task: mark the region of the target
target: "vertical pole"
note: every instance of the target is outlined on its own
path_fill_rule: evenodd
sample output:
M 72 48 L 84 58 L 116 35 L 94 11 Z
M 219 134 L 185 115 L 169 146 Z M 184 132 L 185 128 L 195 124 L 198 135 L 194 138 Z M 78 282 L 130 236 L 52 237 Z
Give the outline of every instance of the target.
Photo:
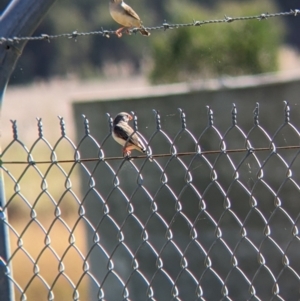
M 11 38 L 19 36 L 28 36 L 32 34 L 51 6 L 56 0 L 11 0 L 4 12 L 0 16 L 0 37 L 7 38 Z M 11 268 L 6 264 L 10 256 L 9 235 L 8 223 L 5 206 L 5 196 L 4 185 L 3 170 L 0 170 L 0 301 L 14 301 L 13 282 L 9 280 L 12 275 Z M 17 44 L 11 43 L 0 43 L 0 109 L 3 102 L 3 98 L 10 76 L 13 71 L 18 60 L 22 53 L 27 41 L 21 41 Z M 1 167 L 1 157 L 0 159 L 0 169 Z
M 12 278 L 12 270 L 10 264 L 7 264 L 10 254 L 10 247 L 8 225 L 7 227 L 8 222 L 7 217 L 3 209 L 5 205 L 5 198 L 4 183 L 3 172 L 4 171 L 0 170 L 0 300 L 15 301 L 14 297 L 13 284 L 9 278 Z

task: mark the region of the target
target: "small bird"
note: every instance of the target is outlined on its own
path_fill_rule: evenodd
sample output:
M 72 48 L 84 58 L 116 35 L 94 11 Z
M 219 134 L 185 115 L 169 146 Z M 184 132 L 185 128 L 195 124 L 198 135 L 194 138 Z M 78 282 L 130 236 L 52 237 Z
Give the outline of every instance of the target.
M 123 26 L 116 31 L 116 35 L 121 38 L 122 34 L 123 33 L 121 33 L 124 28 L 130 28 L 135 27 L 139 28 L 140 33 L 145 36 L 149 36 L 151 34 L 142 26 L 142 22 L 137 14 L 129 5 L 125 4 L 123 0 L 109 0 L 109 7 L 110 13 L 112 17 L 115 21 Z
M 135 149 L 143 153 L 146 153 L 146 148 L 144 144 L 137 134 L 135 132 L 129 125 L 128 123 L 131 119 L 132 121 L 132 116 L 129 114 L 125 112 L 119 112 L 114 119 L 113 123 L 113 127 L 112 136 L 115 141 L 123 146 L 123 155 L 125 156 L 129 156 L 131 152 L 131 150 Z

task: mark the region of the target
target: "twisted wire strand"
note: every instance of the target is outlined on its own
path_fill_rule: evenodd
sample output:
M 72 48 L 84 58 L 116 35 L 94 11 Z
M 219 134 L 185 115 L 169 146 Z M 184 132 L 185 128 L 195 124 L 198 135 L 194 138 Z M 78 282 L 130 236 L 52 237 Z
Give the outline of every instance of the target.
M 145 27 L 146 30 L 151 31 L 175 29 L 186 27 L 199 27 L 205 25 L 217 24 L 224 23 L 231 23 L 235 21 L 239 21 L 256 20 L 260 21 L 269 19 L 270 18 L 289 16 L 300 16 L 300 9 L 292 9 L 288 12 L 268 13 L 262 13 L 258 15 L 232 17 L 225 15 L 223 19 L 199 20 L 194 20 L 189 23 L 169 23 L 165 20 L 161 25 L 149 27 Z M 13 44 L 18 43 L 24 41 L 49 41 L 59 38 L 64 38 L 77 40 L 80 37 L 95 35 L 98 35 L 103 37 L 108 38 L 112 35 L 116 35 L 116 32 L 112 30 L 106 30 L 102 28 L 100 29 L 102 30 L 85 32 L 80 32 L 76 30 L 72 32 L 68 33 L 54 34 L 43 34 L 35 36 L 8 37 L 0 37 L 0 44 Z M 141 30 L 140 28 L 134 28 L 129 30 L 129 34 L 134 34 Z

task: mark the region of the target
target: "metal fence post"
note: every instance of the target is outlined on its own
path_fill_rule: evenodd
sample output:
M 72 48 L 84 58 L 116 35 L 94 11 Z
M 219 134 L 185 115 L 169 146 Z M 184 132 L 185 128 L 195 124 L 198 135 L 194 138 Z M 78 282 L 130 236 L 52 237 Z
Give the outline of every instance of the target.
M 1 25 L 0 34 L 1 37 L 12 37 L 20 35 L 31 35 L 51 6 L 56 0 L 30 0 L 26 1 L 16 0 L 12 0 L 1 15 L 0 20 Z M 5 203 L 4 183 L 3 172 L 1 169 L 0 174 L 0 255 L 0 301 L 13 301 L 14 299 L 12 284 L 9 280 L 9 276 L 11 273 L 7 264 L 5 263 L 9 255 L 9 242 L 6 216 L 2 209 Z M 1 64 L 0 77 L 0 110 L 3 101 L 3 97 L 9 78 L 15 67 L 17 61 L 21 54 L 23 49 L 28 41 L 23 41 L 16 47 L 7 47 L 7 45 L 3 43 L 0 48 L 0 60 Z
M 11 264 L 9 268 L 6 263 L 10 255 L 10 249 L 8 232 L 7 223 L 6 225 L 7 218 L 5 214 L 2 210 L 4 206 L 5 202 L 5 198 L 4 183 L 3 172 L 1 169 L 0 174 L 0 300 L 10 301 L 14 301 L 14 295 L 13 291 L 12 282 L 10 281 L 8 276 L 11 276 Z

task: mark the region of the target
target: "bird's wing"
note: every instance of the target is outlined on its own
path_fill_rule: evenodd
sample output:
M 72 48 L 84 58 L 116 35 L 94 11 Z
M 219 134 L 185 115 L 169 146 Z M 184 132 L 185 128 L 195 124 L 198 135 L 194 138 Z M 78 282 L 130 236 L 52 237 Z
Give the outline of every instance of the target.
M 121 125 L 123 126 L 117 125 L 115 125 L 114 130 L 115 135 L 124 140 L 127 141 L 127 145 L 130 146 L 131 144 L 136 146 L 142 149 L 143 151 L 145 147 L 144 146 L 141 142 L 138 136 L 130 126 L 126 124 Z
M 126 14 L 140 21 L 140 17 L 137 14 L 131 7 L 124 3 L 123 7 L 124 9 Z

